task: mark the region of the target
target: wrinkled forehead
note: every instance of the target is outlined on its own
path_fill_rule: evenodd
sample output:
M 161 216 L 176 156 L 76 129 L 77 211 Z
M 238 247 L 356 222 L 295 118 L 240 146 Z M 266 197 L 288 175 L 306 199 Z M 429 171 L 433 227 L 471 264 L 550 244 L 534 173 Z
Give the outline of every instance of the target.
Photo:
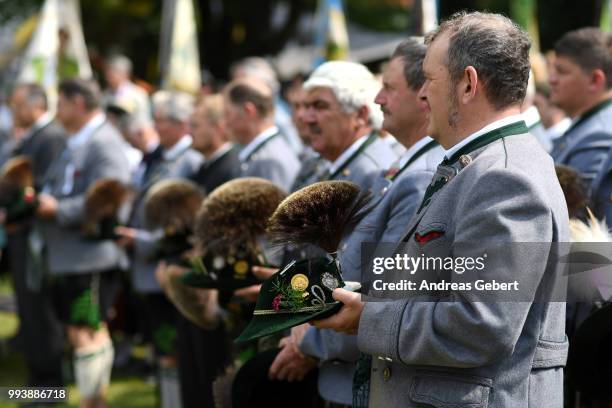
M 329 105 L 334 105 L 339 103 L 332 89 L 327 87 L 318 86 L 306 90 L 303 101 L 305 104 L 310 105 L 318 103 L 325 103 Z
M 446 63 L 450 41 L 450 33 L 447 31 L 445 31 L 436 36 L 434 40 L 429 43 L 425 57 L 425 61 L 427 61 L 430 63 Z

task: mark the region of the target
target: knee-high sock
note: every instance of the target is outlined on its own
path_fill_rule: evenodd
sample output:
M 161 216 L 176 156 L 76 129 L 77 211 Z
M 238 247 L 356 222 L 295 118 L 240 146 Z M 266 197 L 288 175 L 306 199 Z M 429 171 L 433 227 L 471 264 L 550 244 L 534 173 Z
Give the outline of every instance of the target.
M 160 367 L 159 370 L 160 397 L 161 403 L 161 408 L 181 408 L 182 404 L 178 372 L 177 368 L 173 367 Z
M 108 387 L 110 380 L 114 355 L 114 350 L 111 340 L 107 344 L 84 347 L 75 350 L 73 359 L 76 384 L 80 394 L 81 398 L 93 398 L 101 395 L 102 390 Z

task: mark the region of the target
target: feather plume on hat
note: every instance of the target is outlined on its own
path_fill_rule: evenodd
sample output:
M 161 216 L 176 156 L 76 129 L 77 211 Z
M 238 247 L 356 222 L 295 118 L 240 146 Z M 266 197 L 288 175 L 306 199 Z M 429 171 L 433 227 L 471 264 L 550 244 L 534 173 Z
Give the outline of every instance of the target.
M 24 156 L 18 156 L 7 161 L 0 171 L 0 206 L 6 206 L 16 198 L 24 188 L 33 187 L 33 181 L 32 164 L 31 159 Z
M 282 202 L 270 219 L 268 229 L 273 242 L 280 244 L 291 244 L 295 245 L 312 244 L 321 248 L 330 253 L 336 252 L 342 237 L 356 225 L 363 215 L 363 211 L 370 198 L 369 194 L 360 194 L 360 189 L 358 185 L 345 181 L 324 181 L 315 183 L 293 193 Z
M 195 235 L 199 245 L 203 248 L 207 248 L 217 251 L 221 251 L 242 246 L 253 249 L 257 246 L 257 238 L 265 233 L 268 219 L 282 200 L 286 197 L 286 193 L 272 182 L 261 178 L 240 178 L 228 182 L 215 189 L 204 201 L 198 213 L 195 225 Z
M 187 231 L 191 231 L 197 211 L 205 195 L 197 184 L 191 181 L 184 179 L 167 179 L 158 182 L 150 188 L 145 198 L 145 218 L 147 226 L 153 229 L 160 228 L 164 230 L 167 235 L 171 235 Z
M 565 198 L 570 219 L 575 218 L 582 217 L 586 208 L 588 199 L 586 190 L 578 173 L 570 167 L 562 165 L 555 165 L 555 170 Z
M 33 186 L 33 169 L 31 158 L 24 156 L 18 156 L 13 158 L 12 158 L 5 163 L 0 172 L 0 178 L 11 182 L 23 188 Z
M 0 206 L 6 213 L 6 222 L 11 223 L 32 215 L 37 207 L 38 203 L 33 185 L 33 176 L 32 163 L 31 159 L 25 156 L 17 156 L 7 161 L 0 171 Z
M 267 219 L 286 195 L 282 190 L 268 180 L 257 178 L 240 178 L 223 184 L 213 191 L 201 204 L 195 221 L 194 236 L 198 249 L 204 253 L 210 252 L 216 256 L 237 255 L 237 251 L 250 260 L 249 255 L 257 254 L 260 250 L 257 239 L 265 232 Z M 180 275 L 164 277 L 168 270 L 161 273 L 160 282 L 168 281 L 166 285 L 162 285 L 171 300 L 183 314 L 193 322 L 201 327 L 209 329 L 218 323 L 216 291 L 194 287 L 190 284 L 185 284 L 181 279 L 186 275 L 198 277 L 199 273 L 190 271 Z M 251 271 L 246 269 L 245 276 Z
M 588 220 L 585 222 L 575 218 L 570 219 L 569 224 L 570 230 L 570 234 L 572 242 L 612 242 L 612 236 L 609 231 L 605 220 L 598 220 L 589 208 L 587 208 L 588 216 Z
M 130 199 L 130 188 L 117 179 L 108 178 L 104 178 L 96 181 L 88 188 L 85 196 L 83 234 L 90 237 L 112 238 L 114 234 L 112 230 L 118 222 L 120 208 Z

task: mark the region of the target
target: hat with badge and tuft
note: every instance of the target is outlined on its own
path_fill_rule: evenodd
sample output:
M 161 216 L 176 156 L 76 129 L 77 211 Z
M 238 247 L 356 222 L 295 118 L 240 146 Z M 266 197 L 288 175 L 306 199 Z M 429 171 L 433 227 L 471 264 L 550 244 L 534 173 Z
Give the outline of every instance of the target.
M 332 296 L 333 289 L 342 288 L 353 291 L 358 289 L 359 285 L 353 282 L 348 285 L 342 278 L 338 262 L 332 255 L 325 257 L 320 257 L 291 262 L 287 266 L 264 282 L 260 291 L 252 319 L 248 325 L 236 340 L 236 342 L 244 342 L 277 333 L 290 328 L 309 321 L 326 317 L 338 311 L 341 306 L 340 302 L 334 300 Z
M 36 192 L 33 186 L 33 172 L 31 159 L 24 156 L 17 156 L 7 161 L 0 171 L 0 208 L 4 209 L 6 224 L 17 222 L 34 214 L 38 205 L 38 201 L 36 196 Z
M 579 174 L 573 168 L 563 165 L 556 164 L 555 167 L 557 177 L 565 198 L 570 218 L 583 218 L 588 202 L 588 196 L 587 191 Z
M 99 240 L 116 239 L 115 227 L 120 226 L 120 213 L 122 208 L 127 205 L 131 196 L 129 187 L 117 179 L 108 178 L 104 178 L 96 181 L 88 188 L 85 196 L 84 213 L 84 221 L 82 225 L 82 233 L 85 238 L 95 240 Z
M 270 181 L 260 178 L 240 178 L 228 182 L 214 190 L 203 202 L 195 222 L 195 240 L 198 246 L 203 252 L 203 256 L 191 259 L 192 270 L 182 277 L 182 282 L 191 286 L 203 288 L 213 288 L 232 291 L 236 289 L 252 285 L 261 282 L 251 273 L 251 268 L 256 265 L 265 266 L 266 262 L 260 242 L 265 233 L 268 219 L 286 195 L 284 191 Z
M 250 323 L 235 341 L 242 342 L 273 334 L 309 321 L 326 317 L 338 311 L 342 305 L 332 298 L 333 289 L 340 288 L 355 291 L 361 289 L 357 282 L 347 282 L 343 280 L 339 263 L 334 255 L 344 234 L 358 222 L 367 203 L 369 196 L 361 194 L 358 185 L 344 181 L 324 181 L 306 187 L 290 195 L 278 207 L 270 219 L 268 231 L 274 242 L 281 244 L 291 243 L 295 245 L 310 244 L 318 246 L 328 252 L 327 256 L 317 257 L 291 262 L 263 283 Z
M 199 186 L 195 183 L 185 179 L 172 178 L 159 181 L 152 186 L 146 194 L 144 207 L 145 225 L 152 230 L 160 230 L 164 232 L 158 243 L 157 257 L 170 261 L 180 258 L 183 253 L 193 247 L 189 239 L 193 234 L 193 227 L 198 210 L 204 198 L 204 194 Z

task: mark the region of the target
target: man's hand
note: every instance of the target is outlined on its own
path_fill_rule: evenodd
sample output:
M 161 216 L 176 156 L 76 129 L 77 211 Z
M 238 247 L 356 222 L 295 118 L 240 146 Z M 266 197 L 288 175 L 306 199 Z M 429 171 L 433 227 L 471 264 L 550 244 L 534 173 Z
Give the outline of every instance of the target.
M 253 266 L 252 268 L 252 272 L 258 279 L 262 280 L 266 280 L 279 270 L 278 268 L 272 268 L 260 266 Z
M 136 229 L 123 226 L 117 226 L 114 230 L 115 233 L 119 238 L 114 242 L 118 245 L 124 248 L 131 247 L 134 245 L 134 242 L 137 235 L 137 231 Z
M 37 197 L 38 201 L 38 206 L 36 211 L 36 215 L 40 218 L 47 219 L 51 219 L 55 217 L 57 212 L 58 204 L 57 200 L 52 196 L 48 194 L 44 193 L 40 193 Z
M 297 352 L 298 351 L 299 353 L 299 343 L 300 345 L 305 335 L 310 326 L 307 322 L 303 324 L 299 325 L 292 328 L 290 333 L 291 341 Z
M 243 298 L 256 303 L 262 285 L 258 284 L 254 285 L 239 289 L 234 292 L 235 296 Z M 259 266 L 253 266 L 251 270 L 254 275 L 259 279 L 264 280 L 268 279 L 271 276 L 278 271 L 278 268 L 271 268 Z
M 252 302 L 256 302 L 260 291 L 262 286 L 261 284 L 253 285 L 239 289 L 233 292 L 236 297 L 240 297 Z
M 271 380 L 285 380 L 289 382 L 298 381 L 302 381 L 311 370 L 317 366 L 317 359 L 302 355 L 297 348 L 297 345 L 293 343 L 291 336 L 283 338 L 280 342 L 281 350 L 270 367 L 268 375 Z
M 342 302 L 344 304 L 340 311 L 328 318 L 311 322 L 311 324 L 320 329 L 330 329 L 347 334 L 356 334 L 359 326 L 359 321 L 365 302 L 361 302 L 361 294 L 355 292 L 351 292 L 340 288 L 338 288 L 333 291 L 333 298 L 338 301 Z

